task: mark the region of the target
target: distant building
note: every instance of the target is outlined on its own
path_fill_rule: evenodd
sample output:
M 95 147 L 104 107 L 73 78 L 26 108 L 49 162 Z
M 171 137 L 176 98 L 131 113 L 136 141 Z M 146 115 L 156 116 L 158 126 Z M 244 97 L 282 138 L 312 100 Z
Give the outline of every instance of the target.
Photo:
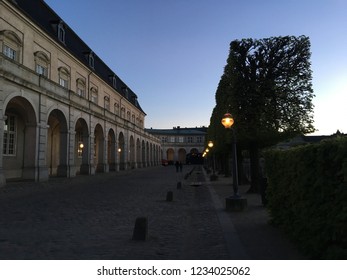
M 145 114 L 140 105 L 136 94 L 108 67 L 43 0 L 0 0 L 0 182 L 0 186 L 10 179 L 43 181 L 52 176 L 72 177 L 81 174 L 90 174 L 156 165 L 160 163 L 161 155 L 160 139 L 144 131 Z
M 172 163 L 176 161 L 179 161 L 185 164 L 189 164 L 202 163 L 202 154 L 204 150 L 205 146 L 205 139 L 207 132 L 207 127 L 186 128 L 182 128 L 178 126 L 171 129 L 146 129 L 147 132 L 161 139 L 162 155 L 162 159 Z

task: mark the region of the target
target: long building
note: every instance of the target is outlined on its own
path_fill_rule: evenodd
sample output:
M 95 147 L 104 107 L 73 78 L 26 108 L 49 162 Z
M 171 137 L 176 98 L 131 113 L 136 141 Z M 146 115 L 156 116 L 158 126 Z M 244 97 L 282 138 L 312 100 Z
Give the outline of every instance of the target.
M 161 163 L 161 140 L 146 132 L 144 128 L 146 115 L 139 103 L 137 96 L 64 21 L 43 0 L 0 0 L 0 147 L 0 186 L 5 184 L 7 180 L 31 180 L 40 181 L 47 180 L 52 176 L 74 177 L 78 174 L 90 174 L 151 166 Z
M 176 161 L 186 164 L 201 164 L 203 161 L 202 154 L 204 151 L 206 140 L 207 128 L 205 127 L 181 128 L 180 125 L 171 129 L 147 129 L 146 131 L 151 134 L 160 138 L 161 139 L 162 151 L 163 160 L 167 161 L 169 163 L 173 163 Z

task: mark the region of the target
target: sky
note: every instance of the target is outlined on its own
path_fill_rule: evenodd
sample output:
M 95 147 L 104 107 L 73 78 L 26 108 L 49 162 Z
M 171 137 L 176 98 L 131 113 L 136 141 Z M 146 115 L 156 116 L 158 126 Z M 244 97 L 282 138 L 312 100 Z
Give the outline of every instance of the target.
M 246 38 L 263 38 L 292 35 L 296 36 L 305 35 L 309 37 L 311 42 L 311 68 L 313 72 L 313 88 L 315 96 L 313 100 L 316 135 L 330 135 L 338 130 L 347 134 L 347 1 L 341 0 L 203 0 L 44 0 L 76 33 L 138 96 L 139 103 L 147 115 L 145 121 L 145 128 L 199 127 L 209 125 L 212 112 L 215 105 L 215 93 L 225 67 L 231 41 Z

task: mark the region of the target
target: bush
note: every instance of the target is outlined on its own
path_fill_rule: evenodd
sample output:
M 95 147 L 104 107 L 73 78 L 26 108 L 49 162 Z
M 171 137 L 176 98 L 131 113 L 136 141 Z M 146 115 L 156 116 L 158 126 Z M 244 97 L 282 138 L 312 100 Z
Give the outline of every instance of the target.
M 347 138 L 339 138 L 332 140 L 324 141 L 320 143 L 302 146 L 284 151 L 270 151 L 265 154 L 266 170 L 268 178 L 268 186 L 267 191 L 268 207 L 273 222 L 283 228 L 308 256 L 315 259 L 347 259 L 347 253 Z

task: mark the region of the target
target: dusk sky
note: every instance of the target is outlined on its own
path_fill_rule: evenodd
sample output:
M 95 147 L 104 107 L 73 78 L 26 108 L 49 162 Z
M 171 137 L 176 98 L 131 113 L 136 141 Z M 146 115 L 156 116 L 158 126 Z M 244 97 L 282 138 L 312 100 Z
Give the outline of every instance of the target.
M 237 39 L 248 38 L 265 38 L 274 36 L 303 35 L 309 36 L 311 43 L 314 97 L 316 134 L 332 134 L 338 130 L 347 134 L 347 0 L 288 0 L 284 1 L 272 0 L 95 0 L 46 0 L 46 2 L 107 65 L 138 95 L 140 104 L 147 115 L 145 122 L 146 128 L 160 128 L 208 126 L 215 103 L 215 93 L 228 56 L 230 42 Z

